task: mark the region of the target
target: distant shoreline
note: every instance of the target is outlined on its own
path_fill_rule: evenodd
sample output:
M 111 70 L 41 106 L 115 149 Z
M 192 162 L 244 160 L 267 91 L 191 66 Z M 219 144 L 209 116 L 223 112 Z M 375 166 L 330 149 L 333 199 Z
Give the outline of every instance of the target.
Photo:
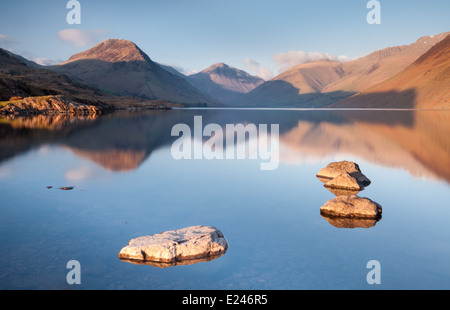
M 427 111 L 425 110 L 434 111 L 446 111 L 450 110 L 450 108 L 325 108 L 327 107 L 319 108 L 291 108 L 281 107 L 277 108 L 257 107 L 188 107 L 184 108 L 180 107 L 173 107 L 172 110 L 249 110 L 249 111 L 253 110 L 264 111 L 262 110 L 271 111 L 332 111 Z

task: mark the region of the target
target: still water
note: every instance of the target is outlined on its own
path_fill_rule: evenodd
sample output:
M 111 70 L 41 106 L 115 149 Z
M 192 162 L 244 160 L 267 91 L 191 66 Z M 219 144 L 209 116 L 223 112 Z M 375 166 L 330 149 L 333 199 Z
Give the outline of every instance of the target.
M 242 289 L 450 289 L 450 111 L 342 111 L 274 110 L 168 110 L 170 111 L 123 112 L 106 115 L 96 119 L 74 119 L 41 117 L 0 120 L 0 247 L 0 289 L 211 289 L 215 290 Z M 170 149 L 177 138 L 171 135 L 172 126 L 182 123 L 194 129 L 194 116 L 202 116 L 203 126 L 213 123 L 225 128 L 227 124 L 279 124 L 279 163 L 274 170 L 261 170 L 261 157 L 238 159 L 175 159 Z M 138 265 L 118 260 L 118 253 L 130 239 L 196 225 L 214 226 L 221 230 L 229 244 L 228 252 L 217 259 L 190 265 L 161 268 L 149 265 Z M 373 200 L 383 207 L 382 219 L 367 228 L 344 228 L 320 216 L 320 207 L 335 196 L 316 177 L 316 173 L 331 161 L 348 160 L 358 163 L 362 171 L 373 183 L 358 194 Z M 66 280 L 69 260 L 78 260 L 81 266 L 81 285 L 69 285 Z M 380 261 L 381 284 L 369 285 L 366 278 L 369 271 L 366 265 L 371 260 Z M 74 187 L 60 191 L 59 187 Z

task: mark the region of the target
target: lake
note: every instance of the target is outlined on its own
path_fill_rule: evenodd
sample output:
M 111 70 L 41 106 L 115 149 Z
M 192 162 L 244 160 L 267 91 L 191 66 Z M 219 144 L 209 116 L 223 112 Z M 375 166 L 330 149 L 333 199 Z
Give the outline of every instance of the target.
M 376 289 L 450 289 L 450 111 L 378 110 L 336 110 L 181 109 L 163 111 L 117 112 L 99 117 L 27 117 L 0 120 L 0 243 L 3 253 L 0 258 L 0 289 L 68 289 L 229 290 Z M 130 239 L 195 225 L 215 226 L 223 233 L 229 244 L 227 252 L 214 260 L 187 265 L 166 267 L 134 264 L 120 260 L 117 255 Z M 372 183 L 357 195 L 369 198 L 383 207 L 382 219 L 366 227 L 343 227 L 321 216 L 320 207 L 335 196 L 316 177 L 317 172 L 332 161 L 354 160 Z M 225 130 L 229 124 L 254 124 L 258 132 L 244 141 L 248 147 L 245 158 L 220 158 L 221 149 L 215 149 L 217 157 L 195 159 L 195 150 L 202 150 L 209 137 L 194 133 L 196 117 L 201 117 L 201 131 L 208 123 Z M 184 124 L 192 130 L 191 148 L 193 158 L 175 158 L 173 146 L 180 137 L 171 135 L 176 124 Z M 276 165 L 264 171 L 262 164 L 269 161 L 255 147 L 265 146 L 269 150 L 268 139 L 263 139 L 260 124 L 266 124 L 271 137 L 277 124 L 278 145 L 271 144 Z M 76 259 L 81 265 L 81 285 L 69 285 L 66 279 L 69 270 L 66 264 Z M 367 263 L 372 260 L 379 261 L 381 284 L 369 284 Z

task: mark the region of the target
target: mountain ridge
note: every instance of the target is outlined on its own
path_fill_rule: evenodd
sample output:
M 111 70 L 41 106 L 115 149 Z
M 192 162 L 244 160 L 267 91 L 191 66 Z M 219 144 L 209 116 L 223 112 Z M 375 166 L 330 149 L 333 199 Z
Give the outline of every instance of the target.
M 450 85 L 450 34 L 436 44 L 412 63 L 395 76 L 363 91 L 353 96 L 331 105 L 333 107 L 346 107 L 387 108 L 440 108 L 449 107 L 450 101 L 450 93 L 447 86 Z M 387 92 L 391 95 L 386 96 Z
M 314 61 L 294 66 L 256 88 L 244 96 L 236 105 L 252 107 L 260 106 L 277 107 L 297 107 L 308 108 L 313 107 L 320 108 L 344 99 L 365 90 L 394 76 L 413 62 L 423 54 L 446 37 L 450 32 L 446 32 L 437 35 L 421 37 L 409 45 L 394 46 L 375 51 L 363 57 L 349 61 L 341 62 L 328 60 Z
M 189 83 L 183 78 L 168 71 L 155 62 L 134 43 L 130 41 L 121 39 L 108 39 L 87 50 L 72 56 L 67 61 L 57 65 L 48 67 L 48 69 L 56 71 L 100 89 L 105 92 L 116 95 L 134 96 L 148 100 L 166 100 L 178 104 L 208 106 L 216 106 L 221 105 L 218 101 L 203 93 Z

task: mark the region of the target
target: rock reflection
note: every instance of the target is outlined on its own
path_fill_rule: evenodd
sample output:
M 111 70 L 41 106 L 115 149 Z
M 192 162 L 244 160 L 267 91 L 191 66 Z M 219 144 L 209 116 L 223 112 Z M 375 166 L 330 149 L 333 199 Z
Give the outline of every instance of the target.
M 339 228 L 369 228 L 374 226 L 381 219 L 382 207 L 368 198 L 360 197 L 356 195 L 367 186 L 371 184 L 370 180 L 361 172 L 358 164 L 346 161 L 331 163 L 319 171 L 317 177 L 320 181 L 325 183 L 324 186 L 337 197 L 328 201 L 320 208 L 321 216 L 325 219 L 332 225 Z M 351 189 L 355 184 L 358 190 Z
M 167 263 L 168 262 L 162 262 L 144 261 L 127 259 L 123 259 L 119 258 L 121 261 L 137 265 L 144 265 L 151 266 L 159 268 L 165 268 L 177 266 L 184 266 L 191 265 L 199 263 L 208 262 L 216 259 L 224 255 L 225 254 L 223 254 L 219 255 L 211 256 L 199 259 L 195 259 L 185 260 Z
M 356 195 L 362 191 L 364 189 L 360 190 L 352 190 L 342 189 L 326 187 L 325 188 L 337 197 L 341 196 L 345 196 Z
M 59 130 L 72 124 L 84 123 L 96 120 L 100 115 L 72 115 L 62 114 L 52 115 L 48 115 L 38 114 L 40 115 L 26 116 L 19 116 L 13 117 L 11 116 L 1 117 L 0 120 L 1 123 L 8 123 L 12 128 L 19 129 L 25 128 L 28 129 L 32 129 Z
M 381 217 L 377 219 L 371 219 L 349 218 L 335 217 L 324 215 L 326 214 L 321 214 L 322 217 L 326 220 L 333 226 L 337 227 L 338 228 L 370 228 L 376 225 L 376 224 L 381 218 Z
M 150 156 L 155 149 L 170 146 L 174 139 L 171 135 L 171 128 L 178 123 L 183 123 L 193 128 L 193 116 L 202 116 L 204 123 L 215 123 L 220 125 L 245 123 L 262 124 L 279 124 L 280 132 L 280 162 L 288 163 L 296 163 L 326 158 L 334 154 L 349 154 L 380 165 L 405 169 L 415 176 L 443 179 L 450 183 L 450 140 L 448 136 L 450 129 L 450 113 L 446 111 L 283 111 L 271 110 L 267 111 L 199 110 L 158 110 L 134 112 L 122 111 L 98 116 L 70 116 L 66 115 L 7 118 L 0 119 L 0 162 L 40 144 L 51 143 L 62 146 L 72 151 L 78 156 L 89 159 L 107 170 L 118 171 L 128 171 L 137 169 L 144 160 Z

